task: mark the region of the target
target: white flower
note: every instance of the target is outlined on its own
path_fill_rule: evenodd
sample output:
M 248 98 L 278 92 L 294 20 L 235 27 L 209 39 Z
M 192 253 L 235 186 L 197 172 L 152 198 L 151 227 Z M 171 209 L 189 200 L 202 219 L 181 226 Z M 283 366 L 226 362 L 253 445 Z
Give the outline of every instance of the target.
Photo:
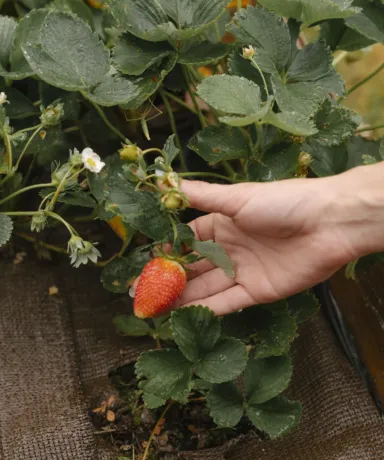
M 4 92 L 0 92 L 0 105 L 2 105 L 6 103 L 9 103 L 8 99 L 7 101 L 7 96 Z
M 96 263 L 98 259 L 101 255 L 100 253 L 93 244 L 89 242 L 84 240 L 78 236 L 72 235 L 72 236 L 68 243 L 68 251 L 70 254 L 71 264 L 76 268 L 83 264 L 87 264 L 88 260 L 94 263 Z
M 85 168 L 94 173 L 98 173 L 104 168 L 105 164 L 105 163 L 101 161 L 100 156 L 94 152 L 91 148 L 85 148 L 82 152 L 82 159 Z
M 255 55 L 256 53 L 256 51 L 253 46 L 249 45 L 249 47 L 244 47 L 243 50 L 243 58 L 251 60 Z

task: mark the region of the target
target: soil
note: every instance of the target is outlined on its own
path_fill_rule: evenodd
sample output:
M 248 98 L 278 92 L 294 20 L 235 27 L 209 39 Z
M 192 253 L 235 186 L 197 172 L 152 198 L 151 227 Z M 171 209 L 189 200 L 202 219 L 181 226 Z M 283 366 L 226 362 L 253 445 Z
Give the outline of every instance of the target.
M 116 389 L 116 394 L 110 396 L 97 407 L 90 412 L 97 434 L 102 435 L 108 434 L 112 442 L 121 453 L 122 459 L 140 458 L 144 451 L 152 431 L 161 417 L 164 408 L 153 410 L 146 409 L 137 390 L 137 381 L 134 376 L 134 369 L 132 364 L 120 368 L 110 375 L 111 382 Z M 159 424 L 152 442 L 147 460 L 172 460 L 177 458 L 177 452 L 201 450 L 221 446 L 226 442 L 248 432 L 255 429 L 250 423 L 243 419 L 235 429 L 218 428 L 213 422 L 208 413 L 202 394 L 195 392 L 191 397 L 191 402 L 187 405 L 173 403 L 165 417 Z

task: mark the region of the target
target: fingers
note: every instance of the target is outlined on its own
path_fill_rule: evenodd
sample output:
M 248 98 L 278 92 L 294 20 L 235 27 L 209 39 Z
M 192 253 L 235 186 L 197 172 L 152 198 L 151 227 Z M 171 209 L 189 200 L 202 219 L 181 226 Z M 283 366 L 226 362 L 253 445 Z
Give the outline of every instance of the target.
M 235 281 L 229 277 L 219 268 L 215 268 L 215 269 L 208 271 L 197 277 L 189 281 L 188 282 L 184 291 L 178 300 L 176 305 L 181 305 L 195 301 L 195 299 L 206 298 L 226 290 L 235 285 Z
M 201 305 L 209 307 L 216 315 L 220 316 L 235 312 L 244 308 L 249 307 L 255 304 L 255 300 L 250 295 L 241 285 L 237 285 L 216 294 L 202 298 L 195 299 L 184 304 L 181 306 L 196 305 Z
M 182 191 L 185 193 L 191 206 L 202 211 L 219 213 L 232 218 L 236 213 L 249 199 L 249 193 L 247 193 L 254 184 L 242 184 L 226 185 L 212 184 L 200 181 L 189 181 L 183 180 L 181 186 Z
M 187 272 L 188 279 L 191 280 L 207 272 L 216 268 L 214 264 L 208 260 L 207 259 L 203 259 L 203 260 L 197 262 L 186 266 L 190 271 Z

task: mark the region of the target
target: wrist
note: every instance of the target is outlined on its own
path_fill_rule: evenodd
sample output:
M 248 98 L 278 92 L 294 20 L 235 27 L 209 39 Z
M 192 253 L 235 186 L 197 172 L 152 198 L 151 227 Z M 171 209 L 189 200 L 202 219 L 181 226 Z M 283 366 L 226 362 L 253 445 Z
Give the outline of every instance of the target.
M 327 190 L 330 220 L 335 226 L 335 230 L 340 232 L 343 246 L 348 249 L 350 255 L 348 258 L 352 260 L 374 252 L 384 251 L 384 162 L 373 165 L 357 167 L 340 175 L 327 178 Z

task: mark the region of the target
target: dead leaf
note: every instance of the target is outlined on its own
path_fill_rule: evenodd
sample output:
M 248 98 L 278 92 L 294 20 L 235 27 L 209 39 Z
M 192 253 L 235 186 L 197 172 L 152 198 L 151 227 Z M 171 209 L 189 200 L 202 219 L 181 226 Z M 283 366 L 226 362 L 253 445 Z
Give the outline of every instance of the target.
M 115 422 L 116 418 L 116 414 L 112 410 L 108 410 L 106 414 L 106 419 L 107 417 L 108 422 L 113 423 Z
M 59 294 L 59 290 L 56 286 L 52 285 L 54 286 L 49 287 L 49 296 L 51 296 Z
M 12 264 L 17 265 L 23 262 L 25 257 L 27 256 L 27 253 L 25 252 L 17 252 Z

